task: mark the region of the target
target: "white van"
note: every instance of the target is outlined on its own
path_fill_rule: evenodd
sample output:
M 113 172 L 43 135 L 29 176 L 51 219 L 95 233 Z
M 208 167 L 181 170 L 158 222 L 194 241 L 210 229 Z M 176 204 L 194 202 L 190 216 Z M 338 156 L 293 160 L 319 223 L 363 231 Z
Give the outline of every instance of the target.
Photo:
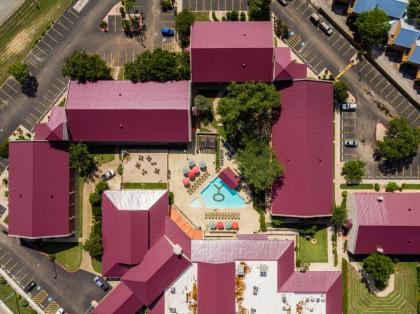
M 330 25 L 324 21 L 322 21 L 319 25 L 320 29 L 329 36 L 332 35 L 333 31 Z

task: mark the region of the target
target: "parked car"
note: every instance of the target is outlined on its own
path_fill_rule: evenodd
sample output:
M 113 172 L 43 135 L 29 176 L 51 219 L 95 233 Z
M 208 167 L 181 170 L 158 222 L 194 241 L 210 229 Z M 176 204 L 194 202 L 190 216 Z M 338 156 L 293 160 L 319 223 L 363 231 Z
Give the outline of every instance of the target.
M 314 13 L 310 15 L 310 19 L 313 24 L 318 25 L 320 21 L 320 16 L 316 13 Z
M 36 282 L 32 280 L 32 281 L 29 282 L 24 289 L 25 293 L 29 293 L 31 291 L 37 286 L 37 283 Z
M 109 288 L 109 286 L 107 282 L 103 279 L 98 276 L 95 276 L 93 279 L 93 280 L 97 286 L 101 288 L 102 290 L 107 291 Z
M 286 6 L 287 5 L 287 1 L 285 0 L 278 0 L 278 1 L 282 6 Z
M 345 103 L 341 104 L 341 110 L 346 111 L 355 111 L 357 108 L 357 104 L 353 102 L 354 103 Z
M 324 21 L 323 21 L 319 23 L 319 26 L 321 30 L 329 36 L 332 35 L 333 31 L 333 30 L 329 24 Z
M 344 140 L 344 146 L 349 147 L 357 147 L 358 145 L 358 141 L 353 139 L 347 139 L 349 140 Z
M 175 33 L 174 29 L 169 28 L 165 27 L 164 26 L 161 30 L 161 32 L 162 36 L 167 37 L 172 37 L 176 34 Z
M 64 309 L 60 307 L 55 313 L 56 314 L 64 314 Z
M 106 181 L 110 179 L 116 175 L 116 174 L 114 170 L 110 170 L 108 171 L 102 175 L 101 174 L 101 179 L 104 181 Z

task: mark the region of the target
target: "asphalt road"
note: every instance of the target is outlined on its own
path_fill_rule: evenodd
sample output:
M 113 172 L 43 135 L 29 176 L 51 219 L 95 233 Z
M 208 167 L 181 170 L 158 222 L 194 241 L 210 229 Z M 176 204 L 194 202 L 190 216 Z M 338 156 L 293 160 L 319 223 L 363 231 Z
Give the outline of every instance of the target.
M 161 24 L 161 17 L 158 1 L 146 0 L 137 0 L 145 16 L 145 22 L 147 26 L 146 38 L 143 45 L 134 39 L 127 38 L 122 32 L 112 32 L 104 33 L 99 30 L 99 23 L 109 11 L 120 0 L 90 0 L 80 13 L 74 10 L 71 5 L 64 14 L 53 26 L 35 48 L 31 52 L 25 60 L 29 67 L 32 75 L 36 77 L 39 84 L 36 97 L 30 98 L 21 93 L 19 84 L 11 78 L 0 88 L 0 142 L 4 141 L 20 124 L 32 131 L 35 124 L 43 117 L 62 95 L 66 89 L 68 80 L 61 75 L 61 68 L 65 58 L 78 48 L 89 52 L 107 56 L 128 55 L 129 51 L 132 55 L 136 55 L 147 49 L 153 49 L 161 46 L 161 38 L 159 32 Z
M 94 275 L 85 271 L 78 271 L 73 273 L 65 272 L 58 264 L 55 268 L 57 275 L 55 279 L 55 272 L 52 264 L 48 259 L 48 257 L 33 249 L 29 245 L 24 242 L 21 243 L 19 239 L 9 237 L 4 233 L 0 231 L 0 266 L 22 287 L 26 286 L 33 279 L 40 287 L 31 292 L 33 299 L 45 309 L 52 309 L 58 305 L 62 307 L 69 313 L 85 313 L 89 308 L 92 300 L 100 301 L 105 296 L 105 292 L 95 285 L 93 281 Z
M 387 108 L 392 116 L 403 116 L 407 118 L 411 125 L 420 127 L 420 113 L 402 94 L 377 71 L 375 67 L 365 60 L 347 71 L 342 78 L 350 86 L 350 90 L 356 98 L 358 107 L 356 113 L 342 113 L 340 119 L 341 128 L 340 143 L 341 160 L 345 161 L 359 158 L 367 162 L 366 178 L 384 178 L 372 158 L 375 141 L 375 127 L 378 122 L 387 125 L 390 116 L 378 108 L 382 106 Z M 284 7 L 273 1 L 272 8 L 275 15 L 288 25 L 293 34 L 287 39 L 287 43 L 298 56 L 317 74 L 326 68 L 335 75 L 339 73 L 348 65 L 351 57 L 358 52 L 336 29 L 330 37 L 324 33 L 309 20 L 309 16 L 317 11 L 304 0 L 292 0 Z M 409 168 L 398 173 L 386 177 L 404 179 L 418 179 L 420 174 L 420 160 L 418 156 Z M 346 139 L 357 139 L 360 144 L 358 148 L 344 148 L 342 142 Z

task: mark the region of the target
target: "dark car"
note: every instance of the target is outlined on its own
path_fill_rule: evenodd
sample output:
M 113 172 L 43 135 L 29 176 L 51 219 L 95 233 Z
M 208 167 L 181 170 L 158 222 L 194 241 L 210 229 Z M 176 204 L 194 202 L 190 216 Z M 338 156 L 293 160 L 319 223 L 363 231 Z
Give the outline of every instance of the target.
M 102 290 L 107 291 L 109 290 L 109 286 L 107 282 L 102 278 L 98 276 L 95 276 L 93 279 L 93 280 L 97 286 L 101 288 Z
M 287 1 L 285 0 L 278 0 L 278 1 L 282 6 L 286 6 L 287 5 Z
M 105 173 L 101 175 L 101 180 L 105 181 L 109 180 L 115 176 L 116 174 L 114 170 L 110 170 Z
M 169 37 L 173 37 L 175 35 L 175 31 L 173 29 L 165 27 L 164 26 L 161 30 L 161 32 L 162 36 Z
M 32 281 L 29 282 L 24 289 L 25 293 L 29 293 L 31 291 L 37 286 L 37 283 L 36 282 L 32 280 Z

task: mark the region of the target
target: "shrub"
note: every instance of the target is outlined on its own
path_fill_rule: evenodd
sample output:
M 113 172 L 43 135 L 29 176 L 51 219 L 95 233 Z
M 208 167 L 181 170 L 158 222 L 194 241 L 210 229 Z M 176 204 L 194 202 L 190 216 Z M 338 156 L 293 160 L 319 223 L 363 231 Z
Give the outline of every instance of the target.
M 245 12 L 241 12 L 240 15 L 240 21 L 246 21 L 246 16 Z
M 171 0 L 161 0 L 160 5 L 161 3 L 161 7 L 163 11 L 171 10 L 172 8 L 172 4 Z
M 337 81 L 335 82 L 334 83 L 334 95 L 335 99 L 339 102 L 344 102 L 347 100 L 349 87 L 348 86 L 346 82 L 342 81 Z
M 7 159 L 8 159 L 9 151 L 9 140 L 7 139 L 1 144 L 0 145 L 0 157 Z
M 212 11 L 212 17 L 213 21 L 218 22 L 219 21 L 216 15 L 215 11 Z
M 393 192 L 399 189 L 400 188 L 397 183 L 393 182 L 389 182 L 385 187 L 386 192 Z
M 120 175 L 124 174 L 123 173 L 123 168 L 122 164 L 119 164 L 117 168 L 117 173 Z
M 260 228 L 262 232 L 266 232 L 267 230 L 265 219 L 265 216 L 264 211 L 259 211 L 259 216 Z
M 105 28 L 106 30 L 108 26 L 107 22 L 102 20 L 100 23 L 100 28 L 105 30 Z
M 99 194 L 101 197 L 102 193 L 106 190 L 109 190 L 109 186 L 108 183 L 104 182 L 105 181 L 101 181 L 96 185 L 95 190 L 95 192 Z
M 342 191 L 341 195 L 342 195 L 343 198 L 347 197 L 348 193 L 348 191 Z
M 169 192 L 169 203 L 170 205 L 174 204 L 174 193 L 173 192 Z
M 417 304 L 417 313 L 420 314 L 420 301 L 418 301 Z
M 102 215 L 102 213 L 101 206 L 92 206 L 92 214 L 96 220 L 97 220 L 101 219 Z
M 18 302 L 21 307 L 28 307 L 29 304 L 27 300 L 22 298 L 23 299 L 18 300 L 20 301 Z
M 374 186 L 375 191 L 378 192 L 380 191 L 380 185 L 377 183 L 375 183 Z
M 120 7 L 120 10 L 119 10 L 123 20 L 124 18 L 125 20 L 126 14 L 124 7 Z
M 101 195 L 99 193 L 95 192 L 89 195 L 89 201 L 93 209 L 95 207 L 100 207 L 101 205 Z
M 419 288 L 420 286 L 420 265 L 418 265 L 417 268 L 417 281 Z
M 0 284 L 3 285 L 7 283 L 6 279 L 2 276 L 0 276 Z

